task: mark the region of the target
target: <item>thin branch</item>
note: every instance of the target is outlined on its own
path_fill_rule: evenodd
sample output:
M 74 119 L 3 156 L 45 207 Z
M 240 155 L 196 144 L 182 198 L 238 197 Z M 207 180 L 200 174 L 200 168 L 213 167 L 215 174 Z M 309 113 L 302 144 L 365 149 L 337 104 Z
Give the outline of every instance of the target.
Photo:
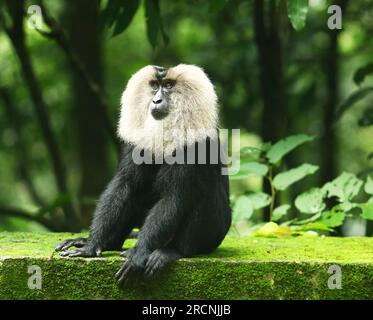
M 270 185 L 271 195 L 271 200 L 269 214 L 269 221 L 273 220 L 272 219 L 274 208 L 276 200 L 276 190 L 273 185 L 273 168 L 274 167 L 270 166 L 269 172 L 267 177 Z
M 5 25 L 5 19 L 0 12 L 0 23 L 2 23 L 7 34 L 14 48 L 19 60 L 23 77 L 28 87 L 35 112 L 38 118 L 43 138 L 47 147 L 52 164 L 54 174 L 58 188 L 60 193 L 68 193 L 66 178 L 66 172 L 55 136 L 51 126 L 47 110 L 47 106 L 44 100 L 32 65 L 30 56 L 25 43 L 25 35 L 23 27 L 24 7 L 24 1 L 15 1 L 7 0 L 6 2 L 9 13 L 12 19 L 13 25 L 9 27 Z M 66 216 L 67 225 L 73 229 L 78 227 L 76 222 L 77 216 L 72 205 L 68 204 L 63 208 Z
M 42 0 L 39 0 L 39 4 L 41 8 L 45 22 L 51 31 L 47 32 L 37 29 L 40 34 L 50 39 L 55 40 L 65 53 L 71 65 L 83 80 L 91 92 L 98 100 L 100 107 L 100 112 L 102 113 L 105 126 L 112 141 L 118 153 L 120 150 L 120 145 L 113 125 L 108 112 L 109 108 L 104 95 L 98 83 L 91 77 L 84 64 L 76 53 L 74 49 L 69 42 L 64 31 L 53 17 L 49 13 Z
M 0 216 L 6 216 L 20 218 L 30 221 L 36 222 L 44 226 L 50 230 L 51 231 L 61 231 L 50 221 L 42 217 L 36 216 L 31 213 L 30 212 L 19 209 L 13 208 L 6 208 L 0 207 Z
M 17 172 L 25 184 L 31 197 L 37 205 L 41 206 L 45 206 L 43 199 L 39 196 L 38 192 L 30 175 L 27 166 L 29 163 L 29 157 L 27 152 L 27 148 L 21 136 L 22 127 L 19 122 L 19 118 L 9 90 L 3 87 L 0 87 L 0 98 L 2 99 L 6 115 L 9 121 L 18 135 L 17 142 L 15 146 L 15 153 L 16 153 L 18 169 Z

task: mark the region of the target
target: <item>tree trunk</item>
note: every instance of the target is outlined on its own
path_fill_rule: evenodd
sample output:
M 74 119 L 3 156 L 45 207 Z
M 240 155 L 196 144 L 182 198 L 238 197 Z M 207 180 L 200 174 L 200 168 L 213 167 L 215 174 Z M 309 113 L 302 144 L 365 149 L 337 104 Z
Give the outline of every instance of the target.
M 281 14 L 282 16 L 281 6 L 276 7 L 275 0 L 270 2 L 268 10 L 265 7 L 265 1 L 259 0 L 255 0 L 254 5 L 255 39 L 258 50 L 261 90 L 263 102 L 262 123 L 261 133 L 264 141 L 270 141 L 274 142 L 283 137 L 286 133 L 286 115 L 283 61 L 283 51 L 281 37 Z
M 323 131 L 320 142 L 321 164 L 321 168 L 320 172 L 321 176 L 321 182 L 324 183 L 329 181 L 335 178 L 337 174 L 337 162 L 338 142 L 336 138 L 336 134 L 333 126 L 335 115 L 339 100 L 339 60 L 338 41 L 340 30 L 336 29 L 337 30 L 328 30 L 329 43 L 324 60 L 324 69 L 326 77 L 326 85 L 327 93 L 326 100 L 323 112 Z M 336 4 L 340 6 L 342 10 L 342 14 L 345 15 L 345 11 L 348 1 L 349 0 L 339 0 Z
M 96 199 L 103 189 L 108 179 L 108 162 L 107 149 L 108 141 L 103 119 L 99 112 L 100 108 L 98 100 L 93 96 L 88 87 L 77 72 L 73 69 L 72 76 L 73 100 L 74 107 L 72 111 L 72 117 L 75 122 L 78 135 L 78 153 L 80 162 L 81 174 L 81 183 L 79 193 L 81 199 Z M 76 0 L 68 3 L 67 18 L 69 36 L 71 44 L 79 58 L 84 64 L 87 71 L 94 80 L 100 85 L 102 85 L 102 63 L 101 34 L 98 21 L 99 6 L 97 1 L 85 0 Z M 94 208 L 94 204 L 87 204 L 84 200 L 80 207 L 83 226 L 89 226 Z
M 254 0 L 254 19 L 255 39 L 258 51 L 260 74 L 261 91 L 263 103 L 261 134 L 265 142 L 275 142 L 286 135 L 286 112 L 284 79 L 283 64 L 283 52 L 281 34 L 282 29 L 281 22 L 283 10 L 283 1 L 278 7 L 273 0 L 266 6 L 266 2 L 262 0 Z M 269 186 L 265 180 L 264 192 L 270 193 Z M 263 216 L 267 222 L 270 218 L 268 209 Z

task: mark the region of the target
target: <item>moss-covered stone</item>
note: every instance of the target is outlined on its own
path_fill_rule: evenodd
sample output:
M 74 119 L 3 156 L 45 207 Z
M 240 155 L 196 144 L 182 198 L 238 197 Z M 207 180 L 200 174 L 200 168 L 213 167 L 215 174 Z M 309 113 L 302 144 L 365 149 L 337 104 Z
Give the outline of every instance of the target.
M 117 252 L 106 252 L 102 258 L 62 258 L 53 252 L 55 245 L 63 239 L 82 236 L 77 234 L 55 233 L 51 234 L 13 233 L 2 232 L 0 236 L 0 299 L 373 299 L 373 238 L 297 238 L 275 239 L 246 237 L 242 238 L 227 237 L 221 246 L 211 255 L 178 260 L 152 281 L 139 280 L 126 289 L 118 289 L 113 276 L 123 260 Z M 27 272 L 30 265 L 39 265 L 42 271 L 42 289 L 29 289 L 27 283 L 30 276 Z M 328 271 L 329 265 L 338 264 L 342 271 L 342 289 L 329 289 L 327 283 L 331 275 Z M 128 248 L 134 244 L 134 240 L 129 240 L 124 247 Z

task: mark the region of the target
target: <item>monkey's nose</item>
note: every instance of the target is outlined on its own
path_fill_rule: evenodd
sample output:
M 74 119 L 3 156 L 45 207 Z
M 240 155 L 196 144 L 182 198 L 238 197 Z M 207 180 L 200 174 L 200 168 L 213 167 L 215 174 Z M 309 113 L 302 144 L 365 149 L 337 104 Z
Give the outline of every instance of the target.
M 152 103 L 156 104 L 160 104 L 162 101 L 162 99 L 156 99 L 152 101 L 154 102 Z

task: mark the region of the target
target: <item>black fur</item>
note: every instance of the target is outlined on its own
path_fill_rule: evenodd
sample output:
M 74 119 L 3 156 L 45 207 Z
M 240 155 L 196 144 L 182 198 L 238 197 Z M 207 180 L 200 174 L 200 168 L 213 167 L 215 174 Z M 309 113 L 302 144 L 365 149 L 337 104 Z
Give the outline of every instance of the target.
M 90 236 L 82 243 L 82 239 L 72 240 L 66 240 L 56 248 L 65 256 L 95 256 L 106 250 L 121 250 L 124 241 L 129 235 L 133 228 L 140 228 L 137 245 L 126 254 L 127 258 L 123 266 L 118 272 L 116 276 L 119 283 L 125 283 L 131 275 L 140 274 L 151 276 L 171 261 L 196 254 L 208 253 L 214 250 L 223 240 L 230 226 L 231 220 L 231 211 L 229 205 L 229 189 L 227 176 L 221 174 L 222 162 L 215 164 L 209 164 L 210 160 L 207 153 L 207 164 L 146 164 L 136 165 L 132 159 L 133 146 L 124 144 L 120 163 L 117 172 L 101 196 L 99 200 L 90 230 Z M 66 250 L 72 246 L 80 247 L 75 250 Z M 196 144 L 195 149 L 196 159 L 198 156 L 198 149 Z M 206 150 L 210 150 L 208 139 Z

